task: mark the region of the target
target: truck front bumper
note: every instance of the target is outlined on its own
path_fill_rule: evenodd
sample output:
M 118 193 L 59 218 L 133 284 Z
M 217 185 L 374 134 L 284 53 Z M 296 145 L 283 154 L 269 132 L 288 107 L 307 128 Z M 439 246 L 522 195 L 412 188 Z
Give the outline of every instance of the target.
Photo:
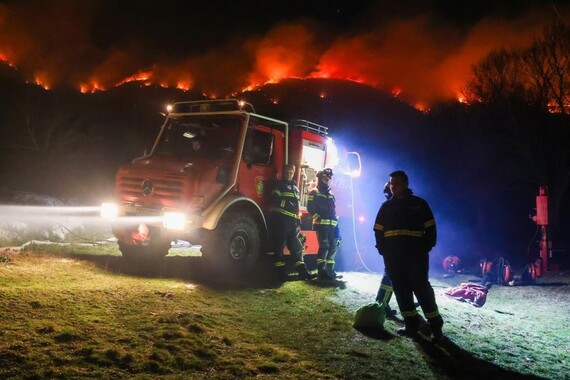
M 101 206 L 101 216 L 108 218 L 111 222 L 113 234 L 122 242 L 129 242 L 134 241 L 134 245 L 146 241 L 151 233 L 160 234 L 161 238 L 179 238 L 183 236 L 194 235 L 194 233 L 202 228 L 203 220 L 202 216 L 197 213 L 187 213 L 176 210 L 168 209 L 153 209 L 133 206 L 128 204 L 117 205 L 108 203 Z

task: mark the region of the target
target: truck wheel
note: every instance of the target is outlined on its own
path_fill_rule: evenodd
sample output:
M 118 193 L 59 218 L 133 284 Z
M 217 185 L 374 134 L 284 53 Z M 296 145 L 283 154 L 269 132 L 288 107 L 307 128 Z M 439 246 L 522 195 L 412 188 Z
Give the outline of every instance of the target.
M 210 268 L 218 272 L 232 273 L 234 271 L 242 272 L 253 268 L 258 261 L 260 250 L 260 229 L 258 225 L 252 217 L 245 213 L 232 213 L 223 217 L 215 230 L 206 232 L 203 251 L 204 260 L 206 260 Z

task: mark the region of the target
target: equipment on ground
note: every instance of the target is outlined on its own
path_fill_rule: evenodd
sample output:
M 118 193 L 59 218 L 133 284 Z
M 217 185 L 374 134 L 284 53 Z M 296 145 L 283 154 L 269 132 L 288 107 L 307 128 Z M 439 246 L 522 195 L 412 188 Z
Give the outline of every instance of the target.
M 503 285 L 509 285 L 513 280 L 513 274 L 511 266 L 507 260 L 502 257 L 498 257 L 492 261 L 486 259 L 482 259 L 479 266 L 480 268 L 480 273 L 483 278 L 481 282 L 486 285 L 491 286 L 492 284 Z
M 384 303 L 380 302 L 372 302 L 362 306 L 356 311 L 353 326 L 355 329 L 367 331 L 374 330 L 383 330 L 383 326 L 386 318 L 386 307 Z
M 446 257 L 445 257 L 442 264 L 443 268 L 446 273 L 457 273 L 461 268 L 461 260 L 456 256 L 448 256 Z
M 537 259 L 536 261 L 525 266 L 522 273 L 521 280 L 522 284 L 527 285 L 531 285 L 536 283 L 536 279 L 542 275 L 542 270 L 541 259 Z

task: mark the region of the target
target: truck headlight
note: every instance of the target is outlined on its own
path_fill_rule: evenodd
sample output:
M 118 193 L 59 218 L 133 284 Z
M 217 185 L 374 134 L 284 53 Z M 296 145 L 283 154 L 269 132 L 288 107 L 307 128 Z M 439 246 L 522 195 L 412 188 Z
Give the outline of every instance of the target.
M 165 212 L 163 218 L 163 227 L 178 230 L 183 230 L 185 226 L 186 222 L 186 217 L 183 213 L 171 212 Z
M 100 213 L 103 218 L 107 218 L 112 219 L 117 217 L 118 215 L 118 206 L 112 203 L 102 203 L 100 210 Z

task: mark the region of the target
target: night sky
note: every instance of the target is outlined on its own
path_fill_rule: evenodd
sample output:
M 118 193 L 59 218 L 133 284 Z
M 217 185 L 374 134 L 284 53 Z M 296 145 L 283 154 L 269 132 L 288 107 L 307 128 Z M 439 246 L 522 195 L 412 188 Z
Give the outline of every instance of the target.
M 87 92 L 102 90 L 136 79 L 152 84 L 185 89 L 199 88 L 212 97 L 223 97 L 257 85 L 290 77 L 329 77 L 355 80 L 389 91 L 415 105 L 428 105 L 434 101 L 459 97 L 473 65 L 494 48 L 527 46 L 543 27 L 556 18 L 569 19 L 570 1 L 409 1 L 404 5 L 391 1 L 215 1 L 205 2 L 183 1 L 140 1 L 0 0 L 0 58 L 19 69 L 28 80 L 49 88 L 69 86 Z

